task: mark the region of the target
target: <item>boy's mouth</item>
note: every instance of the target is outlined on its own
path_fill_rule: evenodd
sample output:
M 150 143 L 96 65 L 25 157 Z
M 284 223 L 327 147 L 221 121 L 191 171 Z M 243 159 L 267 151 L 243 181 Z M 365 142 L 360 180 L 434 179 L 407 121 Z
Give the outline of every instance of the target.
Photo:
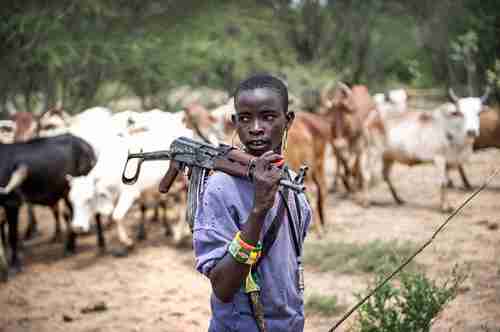
M 254 150 L 260 150 L 265 148 L 268 147 L 269 143 L 269 141 L 267 140 L 252 140 L 247 142 L 247 147 Z

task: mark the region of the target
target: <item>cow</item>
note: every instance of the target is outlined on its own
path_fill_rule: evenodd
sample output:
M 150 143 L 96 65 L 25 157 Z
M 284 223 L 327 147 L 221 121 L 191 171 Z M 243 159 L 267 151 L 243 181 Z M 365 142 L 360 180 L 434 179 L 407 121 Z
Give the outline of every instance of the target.
M 471 119 L 466 118 L 471 124 L 469 127 L 470 134 L 475 137 L 473 146 L 473 150 L 477 150 L 490 147 L 500 147 L 500 127 L 498 117 L 498 113 L 484 107 L 484 105 L 490 93 L 490 89 L 489 86 L 481 97 L 473 97 L 459 98 L 451 88 L 448 91 L 450 100 L 455 104 L 458 109 L 469 114 L 479 114 L 479 121 L 476 121 L 478 116 L 475 116 Z M 463 165 L 457 165 L 458 170 L 465 188 L 469 190 L 473 188 L 472 187 L 465 172 Z M 449 182 L 449 186 L 454 186 L 450 178 Z
M 96 215 L 96 221 L 100 223 L 99 219 L 103 216 L 109 217 L 117 226 L 118 237 L 123 247 L 119 253 L 123 255 L 133 248 L 134 242 L 129 236 L 123 223 L 125 216 L 135 201 L 142 202 L 141 207 L 144 213 L 146 201 L 151 199 L 151 193 L 157 191 L 158 185 L 169 164 L 169 160 L 149 161 L 143 165 L 141 175 L 136 183 L 132 185 L 126 185 L 122 183 L 122 172 L 129 151 L 136 151 L 144 148 L 148 151 L 168 149 L 170 144 L 175 138 L 182 136 L 193 137 L 192 132 L 183 126 L 180 117 L 175 114 L 153 111 L 152 114 L 143 113 L 147 130 L 130 135 L 120 136 L 102 132 L 101 149 L 96 167 L 86 176 L 72 179 L 71 183 L 70 200 L 75 207 L 75 212 L 71 224 L 74 231 L 78 233 L 89 231 L 92 218 Z M 100 250 L 105 250 L 104 237 L 98 237 Z M 174 231 L 174 239 L 179 240 L 184 235 Z M 141 234 L 144 227 L 144 214 L 140 226 Z M 178 208 L 185 208 L 183 203 Z M 131 161 L 130 168 L 135 167 Z M 180 223 L 181 227 L 186 223 Z
M 473 146 L 473 150 L 479 150 L 489 148 L 495 148 L 500 149 L 500 110 L 491 108 L 485 108 L 485 110 L 481 112 L 480 117 L 480 124 L 479 135 L 475 138 Z
M 366 124 L 372 115 L 376 107 L 375 103 L 370 95 L 366 86 L 362 85 L 353 85 L 351 88 L 342 82 L 339 82 L 332 98 L 327 101 L 326 105 L 332 118 L 332 137 L 334 149 L 337 160 L 338 169 L 337 173 L 341 175 L 347 190 L 352 191 L 354 183 L 359 188 L 366 188 L 371 180 L 370 174 L 363 171 L 368 167 L 365 165 L 368 161 L 367 150 L 370 143 L 366 136 Z M 367 201 L 361 198 L 363 204 Z
M 380 151 L 382 162 L 382 175 L 384 180 L 388 185 L 394 200 L 399 204 L 405 203 L 397 193 L 390 179 L 390 173 L 393 166 L 396 162 L 411 166 L 424 163 L 433 163 L 439 172 L 441 190 L 440 195 L 440 208 L 442 212 L 449 212 L 453 209 L 447 198 L 448 168 L 460 167 L 468 158 L 471 154 L 473 141 L 478 129 L 480 108 L 469 108 L 459 107 L 459 104 L 446 103 L 432 111 L 414 111 L 391 114 L 385 117 L 376 114 L 369 122 L 367 126 L 372 139 L 378 136 L 383 138 L 379 140 L 383 142 Z
M 36 137 L 60 134 L 64 133 L 64 127 L 61 131 L 61 126 L 57 120 L 61 115 L 63 111 L 55 108 L 53 109 L 49 109 L 39 116 L 36 116 L 28 112 L 16 112 L 11 117 L 15 124 L 14 142 L 25 142 Z M 24 236 L 25 239 L 29 239 L 38 233 L 38 225 L 32 204 L 28 203 L 27 207 L 29 218 L 29 223 Z M 55 229 L 53 239 L 54 242 L 59 240 L 61 236 L 61 226 L 57 218 L 55 221 Z M 51 209 L 54 215 L 59 215 L 59 205 L 55 204 Z M 43 130 L 41 130 L 41 126 L 43 126 Z
M 71 205 L 68 199 L 69 185 L 66 175 L 79 176 L 87 174 L 94 166 L 96 162 L 96 157 L 92 148 L 85 140 L 72 135 L 67 134 L 58 136 L 43 138 L 37 138 L 26 142 L 0 145 L 0 159 L 2 163 L 0 167 L 0 207 L 5 208 L 9 232 L 8 236 L 11 249 L 11 257 L 10 261 L 13 271 L 20 270 L 21 264 L 17 252 L 19 208 L 23 202 L 48 206 L 54 206 L 60 199 L 64 199 L 71 211 Z M 67 248 L 73 235 L 68 230 Z
M 313 212 L 314 219 L 313 222 L 318 237 L 321 237 L 325 230 L 326 223 L 325 204 L 327 190 L 324 172 L 325 150 L 328 139 L 325 133 L 329 132 L 329 127 L 323 128 L 324 123 L 321 116 L 309 113 L 301 112 L 297 112 L 295 119 L 287 134 L 287 143 L 284 152 L 285 159 L 291 169 L 297 170 L 303 165 L 308 166 L 308 172 L 304 182 L 307 189 L 306 194 L 310 202 Z

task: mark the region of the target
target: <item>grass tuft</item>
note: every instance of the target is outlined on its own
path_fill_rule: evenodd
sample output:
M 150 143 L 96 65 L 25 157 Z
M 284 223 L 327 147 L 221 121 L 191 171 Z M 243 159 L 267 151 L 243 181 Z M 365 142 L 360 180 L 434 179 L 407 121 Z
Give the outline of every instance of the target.
M 414 243 L 409 241 L 402 243 L 395 241 L 384 241 L 376 240 L 363 244 L 338 242 L 318 243 L 306 243 L 304 250 L 304 263 L 316 267 L 322 272 L 333 271 L 344 273 L 385 273 L 393 271 L 399 264 L 417 250 L 418 246 Z M 410 270 L 414 269 L 418 266 L 414 261 L 406 268 Z

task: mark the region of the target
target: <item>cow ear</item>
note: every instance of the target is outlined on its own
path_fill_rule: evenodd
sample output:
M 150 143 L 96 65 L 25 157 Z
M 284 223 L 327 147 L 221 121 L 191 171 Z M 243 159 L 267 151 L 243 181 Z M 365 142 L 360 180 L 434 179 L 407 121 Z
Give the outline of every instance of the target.
M 73 181 L 73 176 L 69 174 L 67 174 L 66 173 L 65 178 L 68 183 L 71 183 L 72 179 Z
M 237 115 L 235 114 L 231 114 L 231 121 L 233 125 L 236 125 L 237 123 Z

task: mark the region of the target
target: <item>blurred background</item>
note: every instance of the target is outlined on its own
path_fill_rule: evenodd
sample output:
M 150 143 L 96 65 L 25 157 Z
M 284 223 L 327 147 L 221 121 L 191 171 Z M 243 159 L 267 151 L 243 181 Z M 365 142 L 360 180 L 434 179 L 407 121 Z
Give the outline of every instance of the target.
M 147 0 L 33 1 L 4 1 L 0 15 L 1 64 L 0 113 L 19 111 L 40 111 L 60 103 L 72 114 L 96 104 L 104 105 L 123 97 L 136 97 L 142 109 L 157 107 L 168 111 L 179 106 L 179 94 L 193 88 L 214 89 L 230 93 L 240 79 L 252 72 L 269 71 L 286 78 L 293 93 L 302 98 L 315 98 L 317 91 L 330 81 L 340 80 L 367 85 L 373 93 L 397 87 L 444 90 L 451 85 L 460 95 L 481 95 L 486 83 L 495 88 L 491 97 L 500 97 L 500 41 L 497 37 L 500 27 L 500 2 L 493 0 L 474 1 L 470 0 L 414 1 L 384 0 L 280 0 L 272 1 L 176 0 L 159 1 Z

